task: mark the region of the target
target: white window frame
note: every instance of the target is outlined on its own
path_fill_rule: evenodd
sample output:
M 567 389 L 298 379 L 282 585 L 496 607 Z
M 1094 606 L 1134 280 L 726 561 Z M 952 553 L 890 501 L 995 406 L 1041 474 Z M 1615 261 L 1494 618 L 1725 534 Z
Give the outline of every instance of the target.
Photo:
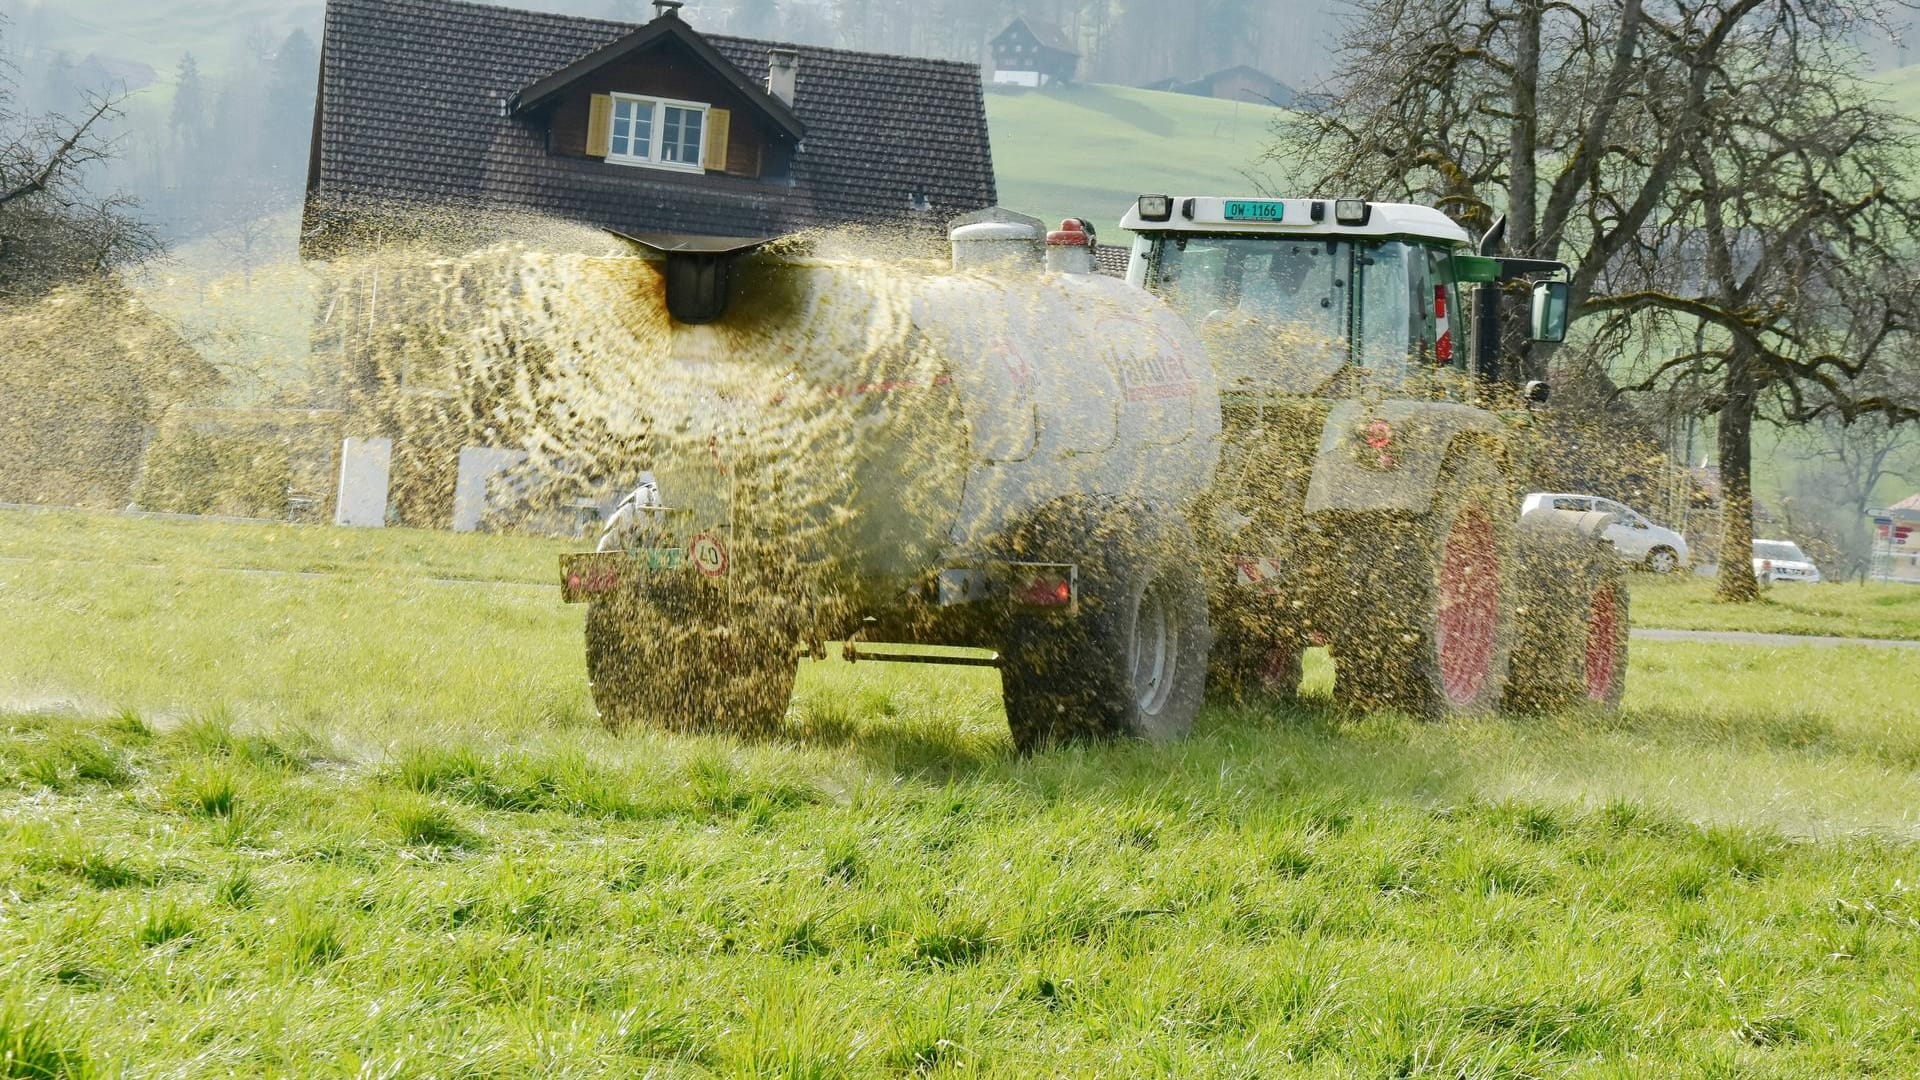
M 612 106 L 609 110 L 609 148 L 612 143 L 612 127 L 620 105 L 624 102 L 650 107 L 651 119 L 648 153 L 645 157 L 609 152 L 605 158 L 607 162 L 629 166 L 690 173 L 703 173 L 706 141 L 709 129 L 710 104 L 639 94 L 611 93 Z M 663 161 L 661 154 L 665 131 L 665 110 L 668 106 L 698 113 L 701 120 L 699 154 L 694 162 Z

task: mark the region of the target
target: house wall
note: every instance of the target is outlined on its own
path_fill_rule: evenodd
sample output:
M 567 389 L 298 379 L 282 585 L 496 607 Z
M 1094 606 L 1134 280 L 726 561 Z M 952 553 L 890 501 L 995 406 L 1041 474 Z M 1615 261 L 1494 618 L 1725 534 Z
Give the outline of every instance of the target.
M 787 176 L 791 154 L 784 140 L 773 137 L 761 119 L 760 110 L 711 69 L 676 44 L 669 42 L 596 72 L 573 87 L 550 109 L 549 149 L 554 155 L 585 157 L 591 96 L 600 93 L 646 94 L 704 103 L 731 111 L 726 172 L 775 180 Z M 636 168 L 610 164 L 609 168 Z

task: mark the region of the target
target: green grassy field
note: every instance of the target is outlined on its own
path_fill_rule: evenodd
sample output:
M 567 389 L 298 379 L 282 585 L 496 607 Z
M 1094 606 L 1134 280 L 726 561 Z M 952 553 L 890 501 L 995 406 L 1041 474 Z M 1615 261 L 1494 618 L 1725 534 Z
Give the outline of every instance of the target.
M 603 734 L 590 714 L 578 650 L 579 615 L 542 586 L 552 542 L 0 513 L 0 903 L 0 1043 L 11 1075 L 1293 1076 L 1904 1076 L 1920 1065 L 1920 850 L 1920 730 L 1875 700 L 1911 659 L 1863 648 L 1824 650 L 1808 665 L 1793 650 L 1637 644 L 1624 712 L 1437 725 L 1333 711 L 1319 660 L 1300 710 L 1210 713 L 1181 745 L 1079 748 L 1020 761 L 1009 752 L 992 673 L 809 663 L 784 732 L 771 743 Z
M 1694 630 L 1717 630 L 1909 640 L 1920 640 L 1920 588 L 1905 585 L 1829 583 L 1814 586 L 1779 584 L 1766 590 L 1760 603 L 1728 605 L 1714 600 L 1714 582 L 1706 577 L 1678 576 L 1665 580 L 1648 574 L 1633 577 L 1633 619 L 1636 626 Z
M 1092 220 L 1108 243 L 1130 242 L 1117 229 L 1120 216 L 1141 192 L 1221 193 L 1250 191 L 1266 171 L 1258 159 L 1273 141 L 1272 124 L 1284 111 L 1266 106 L 1099 84 L 1083 84 L 1038 91 L 991 89 L 986 99 L 1000 204 L 1050 220 L 1076 215 Z

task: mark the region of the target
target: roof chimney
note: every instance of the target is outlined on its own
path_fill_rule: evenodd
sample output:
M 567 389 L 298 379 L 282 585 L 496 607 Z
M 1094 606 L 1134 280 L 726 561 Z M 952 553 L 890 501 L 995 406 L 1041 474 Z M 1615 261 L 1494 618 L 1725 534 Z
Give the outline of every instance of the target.
M 653 0 L 653 4 L 656 14 L 655 18 L 679 17 L 678 12 L 683 6 L 683 0 Z
M 767 87 L 770 94 L 789 106 L 794 104 L 799 56 L 796 50 L 785 48 L 774 48 L 769 51 L 769 63 Z

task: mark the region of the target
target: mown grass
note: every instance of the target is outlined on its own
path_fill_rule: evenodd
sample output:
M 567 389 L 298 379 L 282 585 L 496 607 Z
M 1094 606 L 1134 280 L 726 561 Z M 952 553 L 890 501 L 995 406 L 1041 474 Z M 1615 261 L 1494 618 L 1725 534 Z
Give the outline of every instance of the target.
M 807 664 L 785 729 L 770 743 L 603 733 L 590 715 L 578 651 L 579 616 L 543 589 L 407 581 L 364 550 L 365 569 L 322 578 L 114 566 L 82 579 L 31 561 L 1 564 L 0 715 L 0 1044 L 15 1075 L 226 1074 L 797 1076 L 1906 1076 L 1920 1063 L 1920 848 L 1920 727 L 1881 700 L 1911 659 L 1888 651 L 1637 645 L 1625 711 L 1435 725 L 1331 710 L 1325 657 L 1314 656 L 1305 708 L 1208 712 L 1187 743 L 1076 748 L 1021 761 L 1010 753 L 991 672 Z
M 1696 630 L 1723 630 L 1908 640 L 1920 640 L 1920 589 L 1909 585 L 1828 583 L 1818 585 L 1778 584 L 1766 590 L 1759 603 L 1728 604 L 1715 601 L 1711 579 L 1675 576 L 1667 579 L 1637 574 L 1633 581 L 1633 622 L 1638 626 Z

